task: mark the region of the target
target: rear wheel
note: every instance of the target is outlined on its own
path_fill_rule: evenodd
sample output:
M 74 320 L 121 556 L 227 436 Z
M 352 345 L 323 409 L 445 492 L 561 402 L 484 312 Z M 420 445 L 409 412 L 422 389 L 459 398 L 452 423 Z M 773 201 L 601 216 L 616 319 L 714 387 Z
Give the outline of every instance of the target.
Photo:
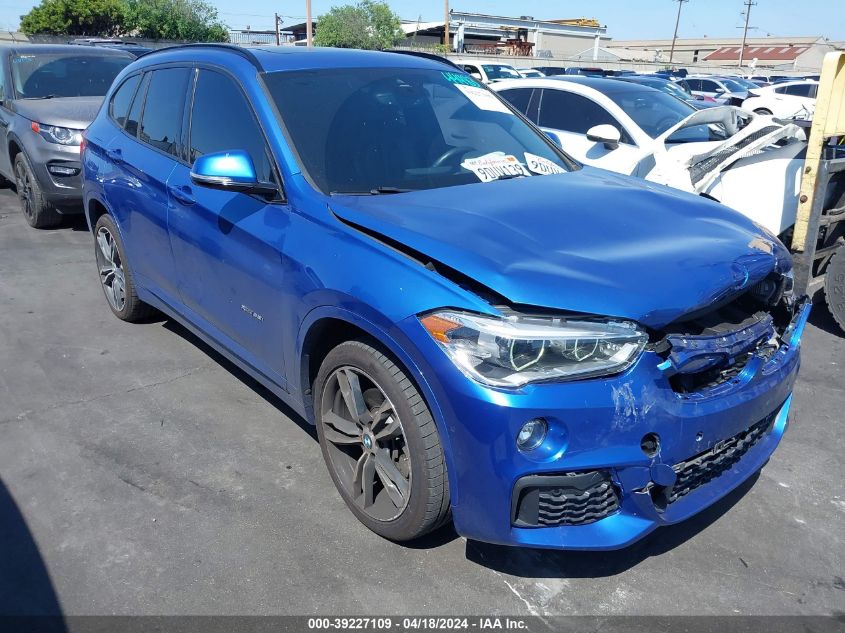
M 314 384 L 314 397 L 318 436 L 325 461 L 334 483 L 349 508 L 364 525 L 381 536 L 396 541 L 407 541 L 417 538 L 443 524 L 449 517 L 449 493 L 445 463 L 437 429 L 427 406 L 406 373 L 381 351 L 364 341 L 349 341 L 339 345 L 328 354 L 322 364 Z
M 28 224 L 33 227 L 41 229 L 54 227 L 61 223 L 62 217 L 49 202 L 44 199 L 40 185 L 35 177 L 28 159 L 22 151 L 16 155 L 14 162 L 15 182 L 18 196 L 23 214 Z
M 98 220 L 94 228 L 95 238 L 95 255 L 102 287 L 110 308 L 115 315 L 122 320 L 133 322 L 148 317 L 154 310 L 138 298 L 134 279 L 125 256 L 125 252 L 113 219 L 105 213 Z
M 825 298 L 829 309 L 834 318 L 842 330 L 845 331 L 845 245 L 841 245 L 833 255 L 830 261 L 825 274 Z

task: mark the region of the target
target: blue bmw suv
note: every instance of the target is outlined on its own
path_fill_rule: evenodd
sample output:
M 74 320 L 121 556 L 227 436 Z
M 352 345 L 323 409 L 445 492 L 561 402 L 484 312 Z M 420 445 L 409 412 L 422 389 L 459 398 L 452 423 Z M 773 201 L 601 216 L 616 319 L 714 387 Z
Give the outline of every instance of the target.
M 197 44 L 154 52 L 131 64 L 116 80 L 83 145 L 84 202 L 105 297 L 116 317 L 133 322 L 157 310 L 179 321 L 315 424 L 328 471 L 351 512 L 372 531 L 397 542 L 413 539 L 452 519 L 459 534 L 482 541 L 549 548 L 612 549 L 628 545 L 660 526 L 687 519 L 729 492 L 765 465 L 785 431 L 808 302 L 793 295 L 790 255 L 778 240 L 740 215 L 709 200 L 577 164 L 499 97 L 448 63 L 409 55 L 342 50 L 256 49 Z

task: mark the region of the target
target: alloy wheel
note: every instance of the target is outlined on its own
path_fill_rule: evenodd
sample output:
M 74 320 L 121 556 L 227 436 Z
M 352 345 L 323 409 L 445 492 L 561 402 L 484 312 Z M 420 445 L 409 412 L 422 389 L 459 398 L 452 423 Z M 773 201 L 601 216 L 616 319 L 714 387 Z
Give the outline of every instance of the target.
M 375 380 L 358 368 L 344 366 L 335 370 L 326 380 L 321 403 L 321 429 L 331 466 L 345 492 L 364 513 L 378 521 L 390 521 L 399 516 L 408 505 L 411 487 L 411 463 L 403 428 L 396 410 L 384 391 Z
M 105 226 L 100 226 L 96 238 L 97 244 L 96 257 L 101 281 L 107 298 L 112 307 L 118 312 L 122 311 L 126 303 L 125 286 L 125 276 L 121 258 L 114 238 L 110 232 Z
M 16 185 L 17 191 L 21 204 L 23 213 L 32 220 L 34 214 L 32 198 L 32 192 L 29 174 L 22 163 L 18 162 L 15 166 Z

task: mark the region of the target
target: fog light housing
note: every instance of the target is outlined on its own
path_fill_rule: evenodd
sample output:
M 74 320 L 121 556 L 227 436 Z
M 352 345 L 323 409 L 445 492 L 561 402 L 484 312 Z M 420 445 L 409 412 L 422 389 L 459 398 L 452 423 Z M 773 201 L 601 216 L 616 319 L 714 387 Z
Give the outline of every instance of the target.
M 548 432 L 548 426 L 545 420 L 541 418 L 535 418 L 525 423 L 520 430 L 516 439 L 516 443 L 519 450 L 525 452 L 534 450 L 541 445 Z
M 80 170 L 75 167 L 58 164 L 48 164 L 48 171 L 53 175 L 66 177 L 70 176 L 74 176 L 78 174 Z

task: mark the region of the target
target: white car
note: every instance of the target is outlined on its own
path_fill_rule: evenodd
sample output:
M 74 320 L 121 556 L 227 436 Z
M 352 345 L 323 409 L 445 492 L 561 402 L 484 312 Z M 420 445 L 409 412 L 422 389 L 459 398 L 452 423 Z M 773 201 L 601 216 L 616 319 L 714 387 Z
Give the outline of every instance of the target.
M 781 234 L 795 222 L 803 161 L 800 155 L 806 144 L 805 133 L 796 125 L 778 123 L 768 116 L 757 115 L 733 106 L 722 106 L 698 110 L 668 94 L 645 86 L 612 79 L 570 76 L 498 82 L 492 88 L 540 127 L 568 153 L 583 163 L 634 176 L 715 199 L 741 212 L 776 234 Z
M 815 109 L 818 83 L 814 81 L 789 81 L 751 90 L 747 99 L 743 102 L 742 107 L 760 114 L 766 114 L 785 119 L 811 119 Z
M 684 79 L 690 90 L 693 95 L 710 97 L 723 104 L 739 103 L 748 96 L 748 86 L 744 85 L 740 82 L 732 78 L 706 75 L 688 75 Z
M 458 65 L 462 67 L 464 71 L 471 75 L 476 80 L 486 84 L 492 84 L 502 80 L 523 78 L 517 69 L 512 66 L 505 64 L 492 64 L 462 63 L 458 62 Z
M 544 73 L 538 70 L 528 68 L 530 69 L 517 69 L 520 76 L 524 78 L 542 78 L 546 76 Z

